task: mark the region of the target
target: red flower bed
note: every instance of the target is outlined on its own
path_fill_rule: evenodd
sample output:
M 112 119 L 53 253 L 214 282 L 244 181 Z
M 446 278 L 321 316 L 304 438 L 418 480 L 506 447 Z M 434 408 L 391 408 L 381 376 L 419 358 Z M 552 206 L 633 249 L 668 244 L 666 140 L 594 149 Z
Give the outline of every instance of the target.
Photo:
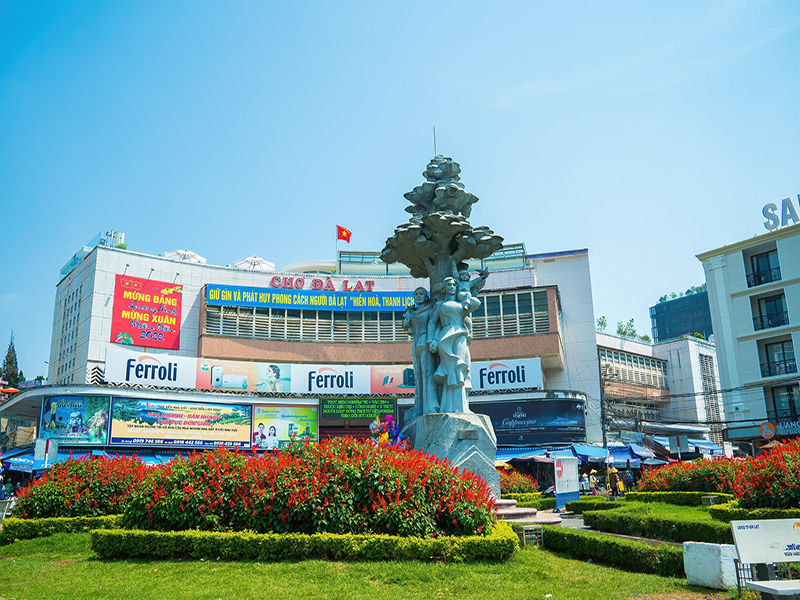
M 516 471 L 510 471 L 500 470 L 500 477 L 501 494 L 506 493 L 533 493 L 537 491 L 537 480 L 532 477 Z
M 737 465 L 736 474 L 733 484 L 734 493 L 739 500 L 740 506 L 747 508 L 795 508 L 800 506 L 800 442 L 796 439 L 788 443 L 779 446 L 768 453 L 741 462 Z
M 735 461 L 722 458 L 711 460 L 702 459 L 690 462 L 682 462 L 664 466 L 655 470 L 647 470 L 642 474 L 637 487 L 637 491 L 690 491 L 734 493 L 733 486 L 735 465 Z
M 85 460 L 68 459 L 50 467 L 43 476 L 39 477 L 20 493 L 15 509 L 15 516 L 30 518 L 98 516 L 122 513 L 131 492 L 137 489 L 147 474 L 148 468 L 135 457 L 118 457 L 111 459 L 104 457 L 95 457 Z
M 258 532 L 343 533 L 382 533 L 409 536 L 486 534 L 495 521 L 494 504 L 488 487 L 482 479 L 469 472 L 461 472 L 443 461 L 417 451 L 384 448 L 350 438 L 336 438 L 316 444 L 298 445 L 290 449 L 257 455 L 219 449 L 176 459 L 156 469 L 131 498 L 125 512 L 125 526 L 156 530 L 250 530 Z

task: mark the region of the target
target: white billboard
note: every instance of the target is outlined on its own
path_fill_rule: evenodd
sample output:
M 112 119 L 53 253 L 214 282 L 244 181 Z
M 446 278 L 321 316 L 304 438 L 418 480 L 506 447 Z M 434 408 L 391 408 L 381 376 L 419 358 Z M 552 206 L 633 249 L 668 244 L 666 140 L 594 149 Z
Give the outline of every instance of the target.
M 122 383 L 193 389 L 196 387 L 197 359 L 192 357 L 180 357 L 163 354 L 156 354 L 142 353 L 125 349 L 118 346 L 109 346 L 106 351 L 105 376 L 105 381 L 111 383 Z
M 477 361 L 472 363 L 472 369 L 471 378 L 474 391 L 485 390 L 506 391 L 516 389 L 536 388 L 541 389 L 543 385 L 541 358 L 528 358 L 520 359 L 489 361 Z
M 371 370 L 369 365 L 323 365 L 295 364 L 291 366 L 292 380 L 292 391 L 323 394 L 371 394 Z

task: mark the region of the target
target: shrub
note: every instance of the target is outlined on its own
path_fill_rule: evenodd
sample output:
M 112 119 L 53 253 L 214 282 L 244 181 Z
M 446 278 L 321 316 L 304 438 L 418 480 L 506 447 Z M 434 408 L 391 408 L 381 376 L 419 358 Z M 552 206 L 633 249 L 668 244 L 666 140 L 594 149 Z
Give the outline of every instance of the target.
M 733 484 L 734 492 L 742 508 L 794 508 L 800 506 L 800 441 L 795 440 L 778 446 L 768 453 L 741 462 L 738 466 Z
M 741 507 L 738 501 L 734 501 L 730 503 L 718 505 L 711 505 L 708 509 L 713 519 L 727 523 L 733 520 L 750 520 L 773 519 L 800 519 L 800 508 L 789 509 L 771 508 L 762 508 L 750 509 Z
M 219 449 L 176 459 L 154 470 L 128 502 L 124 515 L 124 527 L 165 531 L 189 530 L 318 533 L 382 533 L 407 536 L 471 535 L 488 533 L 495 522 L 494 505 L 488 485 L 473 473 L 460 471 L 444 461 L 418 451 L 387 448 L 349 438 L 336 438 L 316 444 L 297 444 L 283 451 L 261 454 L 247 454 Z
M 86 460 L 68 459 L 53 466 L 21 492 L 14 509 L 15 516 L 26 518 L 76 517 L 80 516 L 91 517 L 117 514 L 121 513 L 132 492 L 140 486 L 149 470 L 137 457 L 93 457 Z
M 545 548 L 566 553 L 574 558 L 582 560 L 592 559 L 594 561 L 610 565 L 629 571 L 680 577 L 684 576 L 682 548 L 670 546 L 666 544 L 655 546 L 647 543 L 617 538 L 597 533 L 555 526 L 544 526 L 543 544 Z
M 646 470 L 642 475 L 637 486 L 637 491 L 664 492 L 668 491 L 719 492 L 732 494 L 735 464 L 732 460 L 719 458 L 713 460 L 699 459 L 695 461 L 671 464 L 652 470 Z
M 510 471 L 500 470 L 500 482 L 501 494 L 512 493 L 537 493 L 537 483 L 536 479 L 532 477 L 517 471 Z
M 246 559 L 264 561 L 316 558 L 343 560 L 426 560 L 435 559 L 451 561 L 504 560 L 512 557 L 519 548 L 518 537 L 507 524 L 498 523 L 490 535 L 428 538 L 379 535 L 318 533 L 309 535 L 297 533 L 277 534 L 260 534 L 249 532 L 204 532 L 196 531 L 162 532 L 135 530 L 95 530 L 91 532 L 92 549 L 102 558 L 168 558 L 190 556 L 197 558 L 218 557 L 227 560 Z
M 622 507 L 625 504 L 618 502 L 610 502 L 604 498 L 600 498 L 591 500 L 585 499 L 566 503 L 565 508 L 569 511 L 575 513 L 581 513 L 592 510 L 608 510 Z
M 729 544 L 733 543 L 732 533 L 729 526 L 714 521 L 709 518 L 700 519 L 690 513 L 675 516 L 655 513 L 649 505 L 639 505 L 622 510 L 602 511 L 588 511 L 583 513 L 585 526 L 605 532 L 676 542 L 692 541 Z
M 542 494 L 537 492 L 535 493 L 501 493 L 501 499 L 513 499 L 517 500 L 518 505 L 522 502 L 532 502 L 540 499 Z
M 9 518 L 2 520 L 3 533 L 6 540 L 10 542 L 19 539 L 29 539 L 41 537 L 47 537 L 57 533 L 76 533 L 89 531 L 95 529 L 111 529 L 121 527 L 121 515 L 111 515 L 98 517 L 76 517 L 31 519 Z
M 625 496 L 626 501 L 651 502 L 660 502 L 677 505 L 690 506 L 703 506 L 702 498 L 706 496 L 716 496 L 718 504 L 721 504 L 735 500 L 733 494 L 699 492 L 636 492 L 628 492 Z

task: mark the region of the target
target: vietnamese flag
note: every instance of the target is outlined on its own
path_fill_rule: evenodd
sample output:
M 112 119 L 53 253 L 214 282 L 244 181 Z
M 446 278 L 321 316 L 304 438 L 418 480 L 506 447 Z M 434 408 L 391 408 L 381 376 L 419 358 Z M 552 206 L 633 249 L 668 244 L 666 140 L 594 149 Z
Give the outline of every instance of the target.
M 337 225 L 337 240 L 343 240 L 349 244 L 352 233 L 351 231 L 344 227 Z

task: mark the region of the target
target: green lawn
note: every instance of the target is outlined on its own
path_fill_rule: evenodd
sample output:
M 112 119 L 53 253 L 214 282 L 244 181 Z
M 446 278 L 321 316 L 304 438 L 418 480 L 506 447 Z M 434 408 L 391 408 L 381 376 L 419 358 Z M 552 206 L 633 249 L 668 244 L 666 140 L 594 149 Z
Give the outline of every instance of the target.
M 552 593 L 552 600 L 631 598 L 669 599 L 736 598 L 735 593 L 717 595 L 709 591 L 690 588 L 682 580 L 630 573 L 561 557 L 538 549 L 524 549 L 513 559 L 505 563 L 453 564 L 410 562 L 349 563 L 314 561 L 274 563 L 177 561 L 101 561 L 93 558 L 88 534 L 59 534 L 52 537 L 21 541 L 0 547 L 0 597 L 32 600 L 43 599 L 201 599 L 322 598 L 345 599 L 358 598 L 404 600 L 408 598 L 495 598 L 503 600 L 543 598 Z

